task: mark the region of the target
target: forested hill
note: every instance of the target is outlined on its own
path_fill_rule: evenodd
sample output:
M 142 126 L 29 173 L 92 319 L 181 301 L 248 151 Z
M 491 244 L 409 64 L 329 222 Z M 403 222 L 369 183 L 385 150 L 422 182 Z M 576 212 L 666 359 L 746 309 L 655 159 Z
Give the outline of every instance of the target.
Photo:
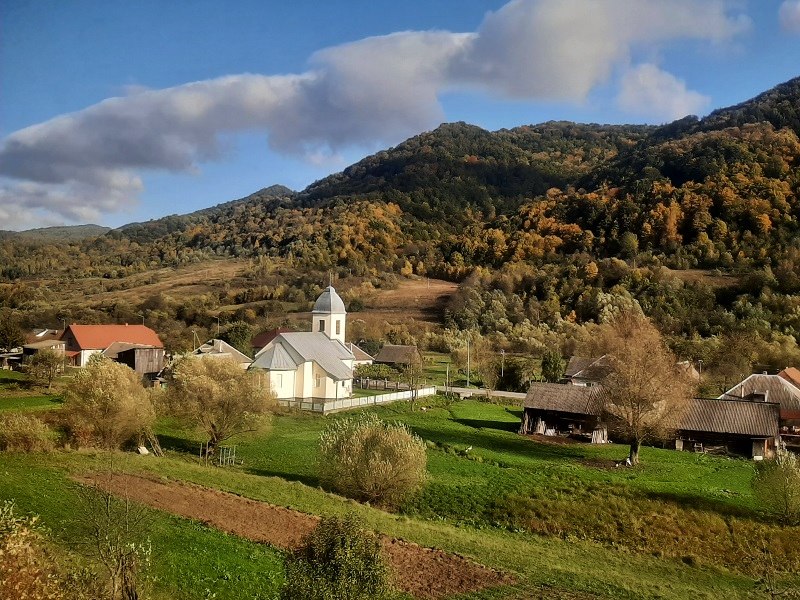
M 466 207 L 491 213 L 513 210 L 526 199 L 541 195 L 553 187 L 562 188 L 645 138 L 654 129 L 646 126 L 606 126 L 556 122 L 492 132 L 462 122 L 443 125 L 433 131 L 416 136 L 391 149 L 369 156 L 341 172 L 310 185 L 299 197 L 305 206 L 319 206 L 340 199 L 379 199 L 393 202 L 420 219 L 442 219 L 444 224 L 457 224 Z
M 428 274 L 461 281 L 471 274 L 489 277 L 481 286 L 504 289 L 515 297 L 514 305 L 537 303 L 530 315 L 575 313 L 577 320 L 597 318 L 599 308 L 587 309 L 588 298 L 633 294 L 660 321 L 686 324 L 675 316 L 676 290 L 660 288 L 659 267 L 715 269 L 747 278 L 742 288 L 701 292 L 708 310 L 726 313 L 686 330 L 707 333 L 747 318 L 800 336 L 800 189 L 800 142 L 797 132 L 800 79 L 795 79 L 737 106 L 716 111 L 703 119 L 688 117 L 662 127 L 586 125 L 558 122 L 491 132 L 463 123 L 447 124 L 371 156 L 296 193 L 278 186 L 196 213 L 130 225 L 97 238 L 54 248 L 0 239 L 0 277 L 10 282 L 48 273 L 116 278 L 162 265 L 181 265 L 213 256 L 268 256 L 288 262 L 298 273 L 331 270 L 366 276 L 384 272 Z M 771 305 L 767 315 L 757 307 Z

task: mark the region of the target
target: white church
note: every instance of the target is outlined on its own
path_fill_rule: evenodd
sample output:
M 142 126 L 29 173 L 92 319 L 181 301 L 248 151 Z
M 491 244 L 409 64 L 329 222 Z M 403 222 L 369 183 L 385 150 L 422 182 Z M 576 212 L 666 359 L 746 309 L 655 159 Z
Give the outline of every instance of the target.
M 351 396 L 355 355 L 345 343 L 346 312 L 344 303 L 333 287 L 329 286 L 317 299 L 312 312 L 312 332 L 280 333 L 257 353 L 250 368 L 262 370 L 264 384 L 269 384 L 281 405 L 318 412 L 326 412 L 326 405 Z

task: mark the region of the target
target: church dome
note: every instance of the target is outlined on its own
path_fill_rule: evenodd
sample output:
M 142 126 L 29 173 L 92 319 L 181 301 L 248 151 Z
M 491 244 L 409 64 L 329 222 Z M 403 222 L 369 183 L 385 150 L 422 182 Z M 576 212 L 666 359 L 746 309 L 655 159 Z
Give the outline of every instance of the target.
M 317 300 L 313 308 L 313 313 L 331 313 L 346 314 L 345 306 L 343 301 L 332 286 L 330 286 L 324 290 Z

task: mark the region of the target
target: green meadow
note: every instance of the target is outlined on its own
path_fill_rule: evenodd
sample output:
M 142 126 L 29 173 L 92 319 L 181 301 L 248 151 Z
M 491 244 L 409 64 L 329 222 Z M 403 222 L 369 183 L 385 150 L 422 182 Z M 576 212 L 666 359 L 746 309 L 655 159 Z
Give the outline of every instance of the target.
M 542 443 L 516 435 L 520 414 L 519 406 L 472 400 L 454 401 L 437 397 L 371 409 L 387 420 L 405 422 L 426 441 L 430 478 L 423 490 L 392 514 L 327 492 L 319 486 L 316 461 L 316 441 L 328 420 L 348 417 L 289 414 L 274 417 L 270 430 L 234 439 L 238 465 L 224 468 L 202 465 L 196 455 L 200 437 L 171 420 L 161 420 L 158 431 L 166 458 L 119 453 L 68 452 L 34 455 L 0 454 L 0 499 L 14 499 L 20 511 L 40 514 L 56 542 L 71 554 L 77 552 L 75 524 L 82 508 L 80 493 L 68 475 L 112 468 L 192 482 L 317 515 L 339 515 L 353 511 L 378 532 L 468 556 L 516 575 L 516 585 L 465 595 L 458 598 L 753 598 L 769 594 L 761 580 L 775 575 L 775 592 L 800 586 L 800 529 L 780 527 L 761 514 L 750 490 L 751 461 L 644 447 L 641 467 L 634 469 L 613 466 L 628 453 L 626 446 Z M 154 598 L 275 598 L 282 579 L 281 552 L 222 533 L 201 524 L 149 509 L 148 535 L 153 547 L 150 588 Z

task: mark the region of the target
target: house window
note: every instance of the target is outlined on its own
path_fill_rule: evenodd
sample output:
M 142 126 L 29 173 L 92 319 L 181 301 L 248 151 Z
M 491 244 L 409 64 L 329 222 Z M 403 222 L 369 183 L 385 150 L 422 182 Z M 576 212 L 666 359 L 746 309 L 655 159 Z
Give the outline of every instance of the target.
M 324 332 L 325 330 L 325 323 L 324 319 L 320 319 L 319 322 L 319 327 L 318 331 L 320 332 Z
M 321 387 L 322 382 L 322 378 L 321 375 L 317 374 L 315 380 L 315 387 Z
M 341 333 L 341 322 L 340 320 L 336 320 L 336 325 L 335 329 L 336 335 L 340 335 Z

